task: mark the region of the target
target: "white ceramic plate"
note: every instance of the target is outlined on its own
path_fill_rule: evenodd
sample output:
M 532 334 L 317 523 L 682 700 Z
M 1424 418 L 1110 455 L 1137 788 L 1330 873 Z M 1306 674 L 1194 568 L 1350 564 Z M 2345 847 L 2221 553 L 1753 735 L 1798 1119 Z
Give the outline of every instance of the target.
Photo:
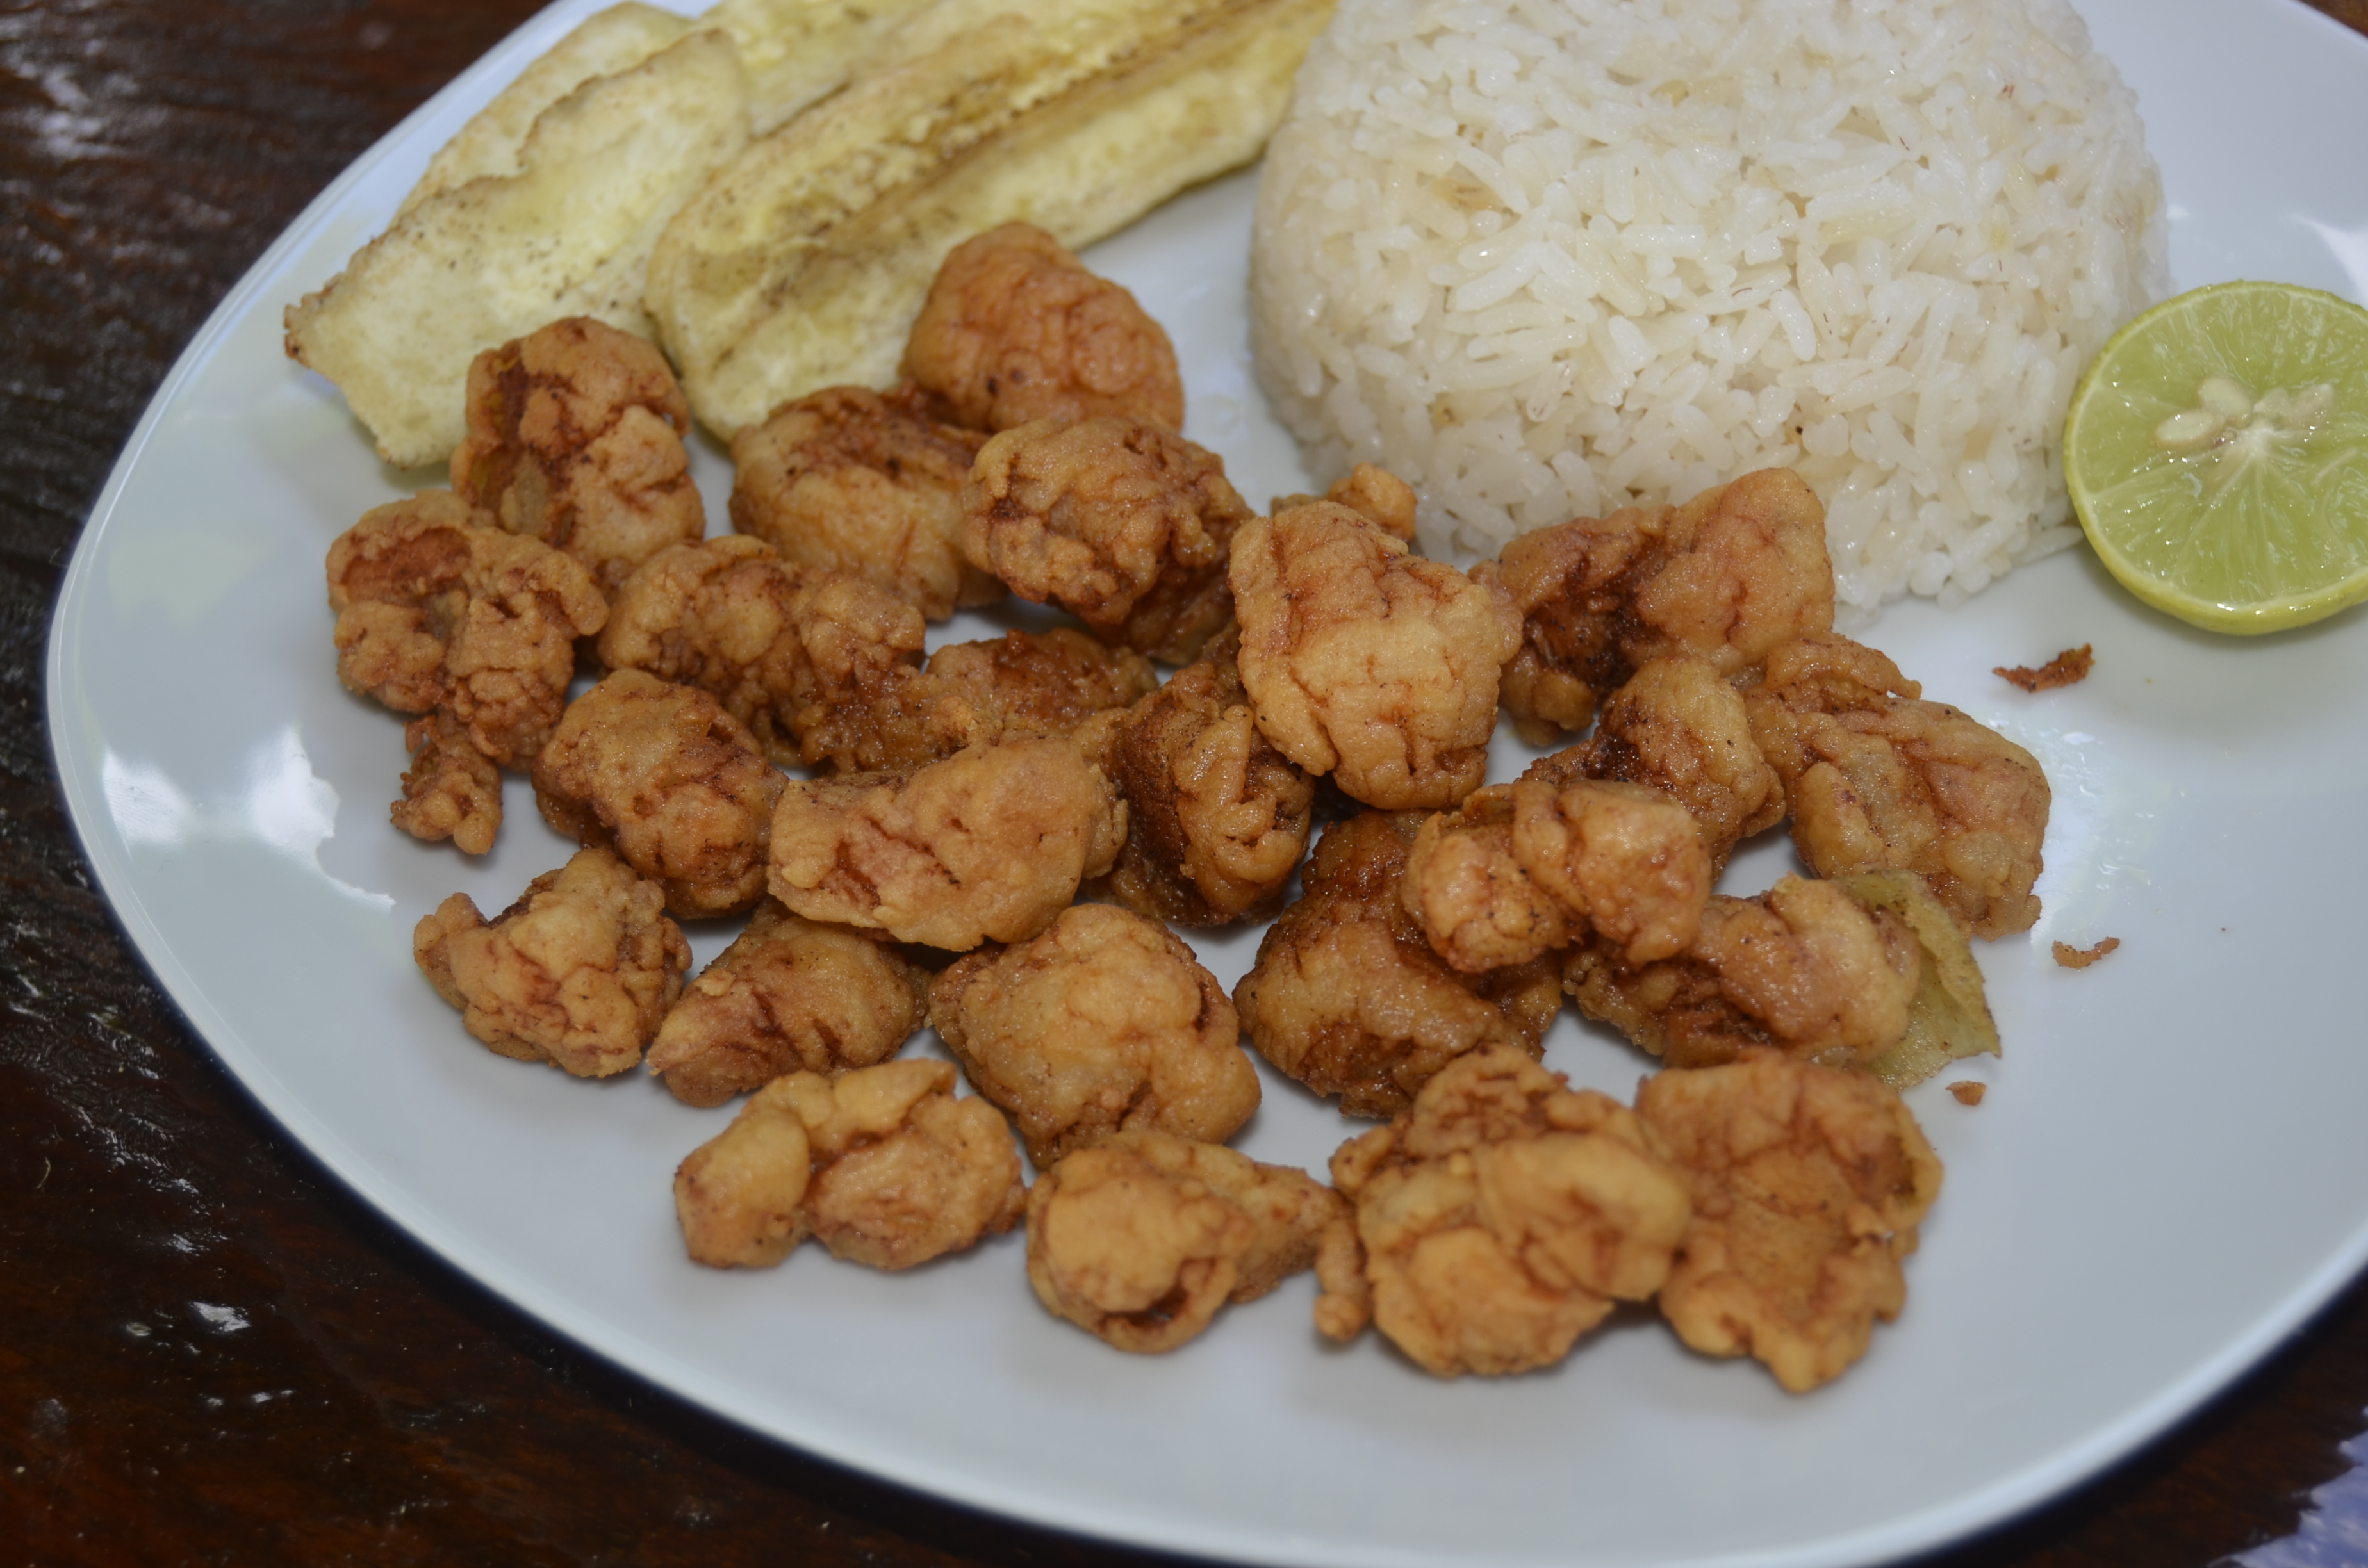
M 596 1085 L 495 1057 L 469 1040 L 410 962 L 412 924 L 456 887 L 494 909 L 566 854 L 514 779 L 499 847 L 481 864 L 398 835 L 385 816 L 404 759 L 398 724 L 334 680 L 321 561 L 333 537 L 409 480 L 379 466 L 332 391 L 281 357 L 279 312 L 382 225 L 434 147 L 595 0 L 565 0 L 468 73 L 343 176 L 262 258 L 190 347 L 131 442 L 82 539 L 54 623 L 50 718 L 68 802 L 106 891 L 158 978 L 233 1074 L 331 1169 L 432 1248 L 563 1333 L 702 1404 L 795 1445 L 933 1492 L 1030 1519 L 1183 1551 L 1289 1563 L 1836 1564 L 1872 1562 L 1953 1539 L 2047 1497 L 2124 1453 L 2224 1385 L 2305 1319 L 2368 1257 L 2368 1062 L 2358 1004 L 2357 902 L 2368 863 L 2368 618 L 2248 642 L 2202 635 L 2138 608 L 2078 552 L 2018 573 L 1958 612 L 1900 606 L 1871 635 L 1928 687 L 2032 748 L 2055 783 L 2041 924 L 1982 954 L 2008 1051 L 1978 1110 L 1928 1085 L 1912 1100 L 1949 1165 L 1948 1186 L 1910 1269 L 1912 1305 L 1856 1370 L 1814 1398 L 1788 1398 L 1757 1366 L 1691 1357 L 1649 1316 L 1618 1321 L 1549 1374 L 1439 1384 L 1377 1344 L 1321 1348 L 1304 1278 L 1168 1358 L 1124 1358 L 1041 1312 L 1024 1286 L 1019 1237 L 896 1278 L 802 1251 L 778 1272 L 707 1273 L 684 1261 L 668 1196 L 674 1164 L 723 1124 L 638 1076 Z M 2290 0 L 2083 0 L 2101 44 L 2140 92 L 2169 187 L 2180 284 L 2260 275 L 2368 297 L 2368 167 L 2359 161 L 2368 46 Z M 1194 193 L 1095 253 L 1185 344 L 1194 437 L 1218 449 L 1254 502 L 1304 482 L 1245 373 L 1243 297 L 1248 177 Z M 1317 1167 L 1346 1130 L 1330 1109 L 1274 1081 L 1243 1146 L 1257 1156 Z M 1549 1063 L 1625 1097 L 1645 1064 L 1565 1017 Z M 2091 642 L 2097 672 L 2078 687 L 2026 698 L 1988 672 Z M 2114 936 L 2122 949 L 2085 973 L 2056 968 L 2048 944 Z M 1202 945 L 1226 984 L 1247 966 L 1253 937 Z M 699 472 L 720 531 L 724 466 L 711 448 Z M 1772 880 L 1782 846 L 1747 856 L 1736 881 Z

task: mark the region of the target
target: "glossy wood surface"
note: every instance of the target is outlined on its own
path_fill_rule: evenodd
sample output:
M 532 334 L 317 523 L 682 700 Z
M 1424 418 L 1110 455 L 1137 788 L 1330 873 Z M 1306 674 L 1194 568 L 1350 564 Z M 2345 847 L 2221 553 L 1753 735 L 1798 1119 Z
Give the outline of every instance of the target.
M 880 1565 L 1124 1564 L 1156 1560 L 940 1505 L 753 1437 L 558 1340 L 413 1244 L 332 1181 L 246 1098 L 152 984 L 97 893 L 60 806 L 41 707 L 50 608 L 80 527 L 139 414 L 205 315 L 286 222 L 353 157 L 534 9 L 533 0 L 0 0 L 0 1564 L 358 1563 Z M 2237 1389 L 2129 1462 L 2041 1514 L 1929 1562 L 1952 1567 L 2203 1564 L 2292 1530 L 2310 1488 L 2345 1469 L 2337 1447 L 2368 1423 L 2368 1286 L 2355 1284 L 2308 1330 Z M 2318 8 L 2368 32 L 2368 0 L 2319 0 Z

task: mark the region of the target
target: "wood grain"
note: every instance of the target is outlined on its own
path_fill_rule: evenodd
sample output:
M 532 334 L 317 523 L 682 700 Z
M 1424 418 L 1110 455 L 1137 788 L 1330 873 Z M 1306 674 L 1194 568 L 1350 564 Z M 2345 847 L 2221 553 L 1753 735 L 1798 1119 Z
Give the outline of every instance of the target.
M 113 0 L 45 5 L 0 3 L 0 1559 L 12 1564 L 627 1563 L 709 1568 L 791 1561 L 820 1568 L 1150 1563 L 1155 1558 L 1007 1523 L 908 1494 L 751 1437 L 558 1340 L 407 1240 L 337 1186 L 248 1100 L 154 987 L 97 893 L 59 805 L 40 703 L 45 636 L 63 565 L 115 456 L 181 347 L 256 255 L 350 160 L 532 10 L 519 0 Z M 2042 1514 L 1930 1562 L 1952 1568 L 2202 1563 L 2292 1529 L 2306 1489 L 2334 1474 L 2368 1404 L 2368 1290 L 2357 1285 L 2256 1375 L 2133 1460 Z M 2323 0 L 2319 9 L 2368 31 L 2368 0 Z

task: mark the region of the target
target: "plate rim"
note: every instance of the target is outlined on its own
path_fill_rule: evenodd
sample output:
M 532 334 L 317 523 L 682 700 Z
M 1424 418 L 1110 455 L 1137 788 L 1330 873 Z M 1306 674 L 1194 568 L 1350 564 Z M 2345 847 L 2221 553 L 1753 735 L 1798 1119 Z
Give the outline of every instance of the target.
M 1352 1549 L 1319 1540 L 1256 1540 L 1217 1525 L 1153 1536 L 1124 1512 L 1054 1497 L 1045 1508 L 997 1495 L 962 1471 L 860 1442 L 850 1452 L 783 1433 L 765 1414 L 746 1408 L 720 1381 L 656 1342 L 612 1330 L 396 1195 L 374 1193 L 363 1184 L 370 1162 L 311 1111 L 244 1038 L 183 960 L 138 892 L 127 850 L 69 731 L 81 678 L 78 629 L 110 545 L 107 534 L 128 484 L 167 411 L 237 325 L 248 320 L 271 274 L 307 243 L 354 187 L 410 142 L 425 123 L 498 74 L 506 80 L 560 18 L 593 9 L 598 0 L 552 0 L 442 86 L 347 165 L 283 227 L 210 312 L 151 397 L 84 519 L 49 620 L 43 688 L 45 730 L 70 832 L 134 952 L 200 1043 L 252 1102 L 348 1194 L 442 1262 L 575 1347 L 754 1435 L 880 1480 L 1036 1528 L 1072 1532 L 1141 1549 L 1313 1568 L 1351 1564 L 1414 1568 L 1438 1561 L 1430 1555 Z M 1972 1540 L 2089 1483 L 2232 1388 L 2300 1334 L 2368 1264 L 2368 1212 L 2351 1241 L 2250 1329 L 2117 1421 L 1979 1491 L 1905 1517 L 1796 1548 L 1717 1557 L 1727 1568 L 1857 1568 Z M 2299 0 L 2281 8 L 2303 14 L 2368 57 L 2368 40 Z

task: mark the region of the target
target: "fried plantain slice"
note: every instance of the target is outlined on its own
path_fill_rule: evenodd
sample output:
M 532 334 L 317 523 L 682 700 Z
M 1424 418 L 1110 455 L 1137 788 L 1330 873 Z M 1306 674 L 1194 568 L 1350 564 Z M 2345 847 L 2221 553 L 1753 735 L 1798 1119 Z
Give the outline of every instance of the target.
M 351 258 L 342 274 L 285 312 L 287 352 L 336 384 L 389 462 L 407 468 L 445 460 L 462 437 L 467 372 L 474 355 L 563 317 L 582 314 L 645 337 L 652 334 L 641 303 L 647 257 L 663 224 L 708 176 L 747 145 L 746 88 L 735 47 L 722 29 L 693 32 L 628 70 L 590 79 L 538 115 L 518 153 L 518 173 L 481 176 L 423 199 Z
M 833 384 L 884 385 L 894 378 L 905 338 L 944 256 L 963 238 L 1005 222 L 1028 221 L 1074 248 L 1115 231 L 1185 187 L 1256 158 L 1279 117 L 1300 58 L 1330 13 L 1332 0 L 1060 0 L 1017 10 L 1010 0 L 943 0 L 900 30 L 842 92 L 753 145 L 677 214 L 652 256 L 647 305 L 700 421 L 727 437 L 785 402 Z

